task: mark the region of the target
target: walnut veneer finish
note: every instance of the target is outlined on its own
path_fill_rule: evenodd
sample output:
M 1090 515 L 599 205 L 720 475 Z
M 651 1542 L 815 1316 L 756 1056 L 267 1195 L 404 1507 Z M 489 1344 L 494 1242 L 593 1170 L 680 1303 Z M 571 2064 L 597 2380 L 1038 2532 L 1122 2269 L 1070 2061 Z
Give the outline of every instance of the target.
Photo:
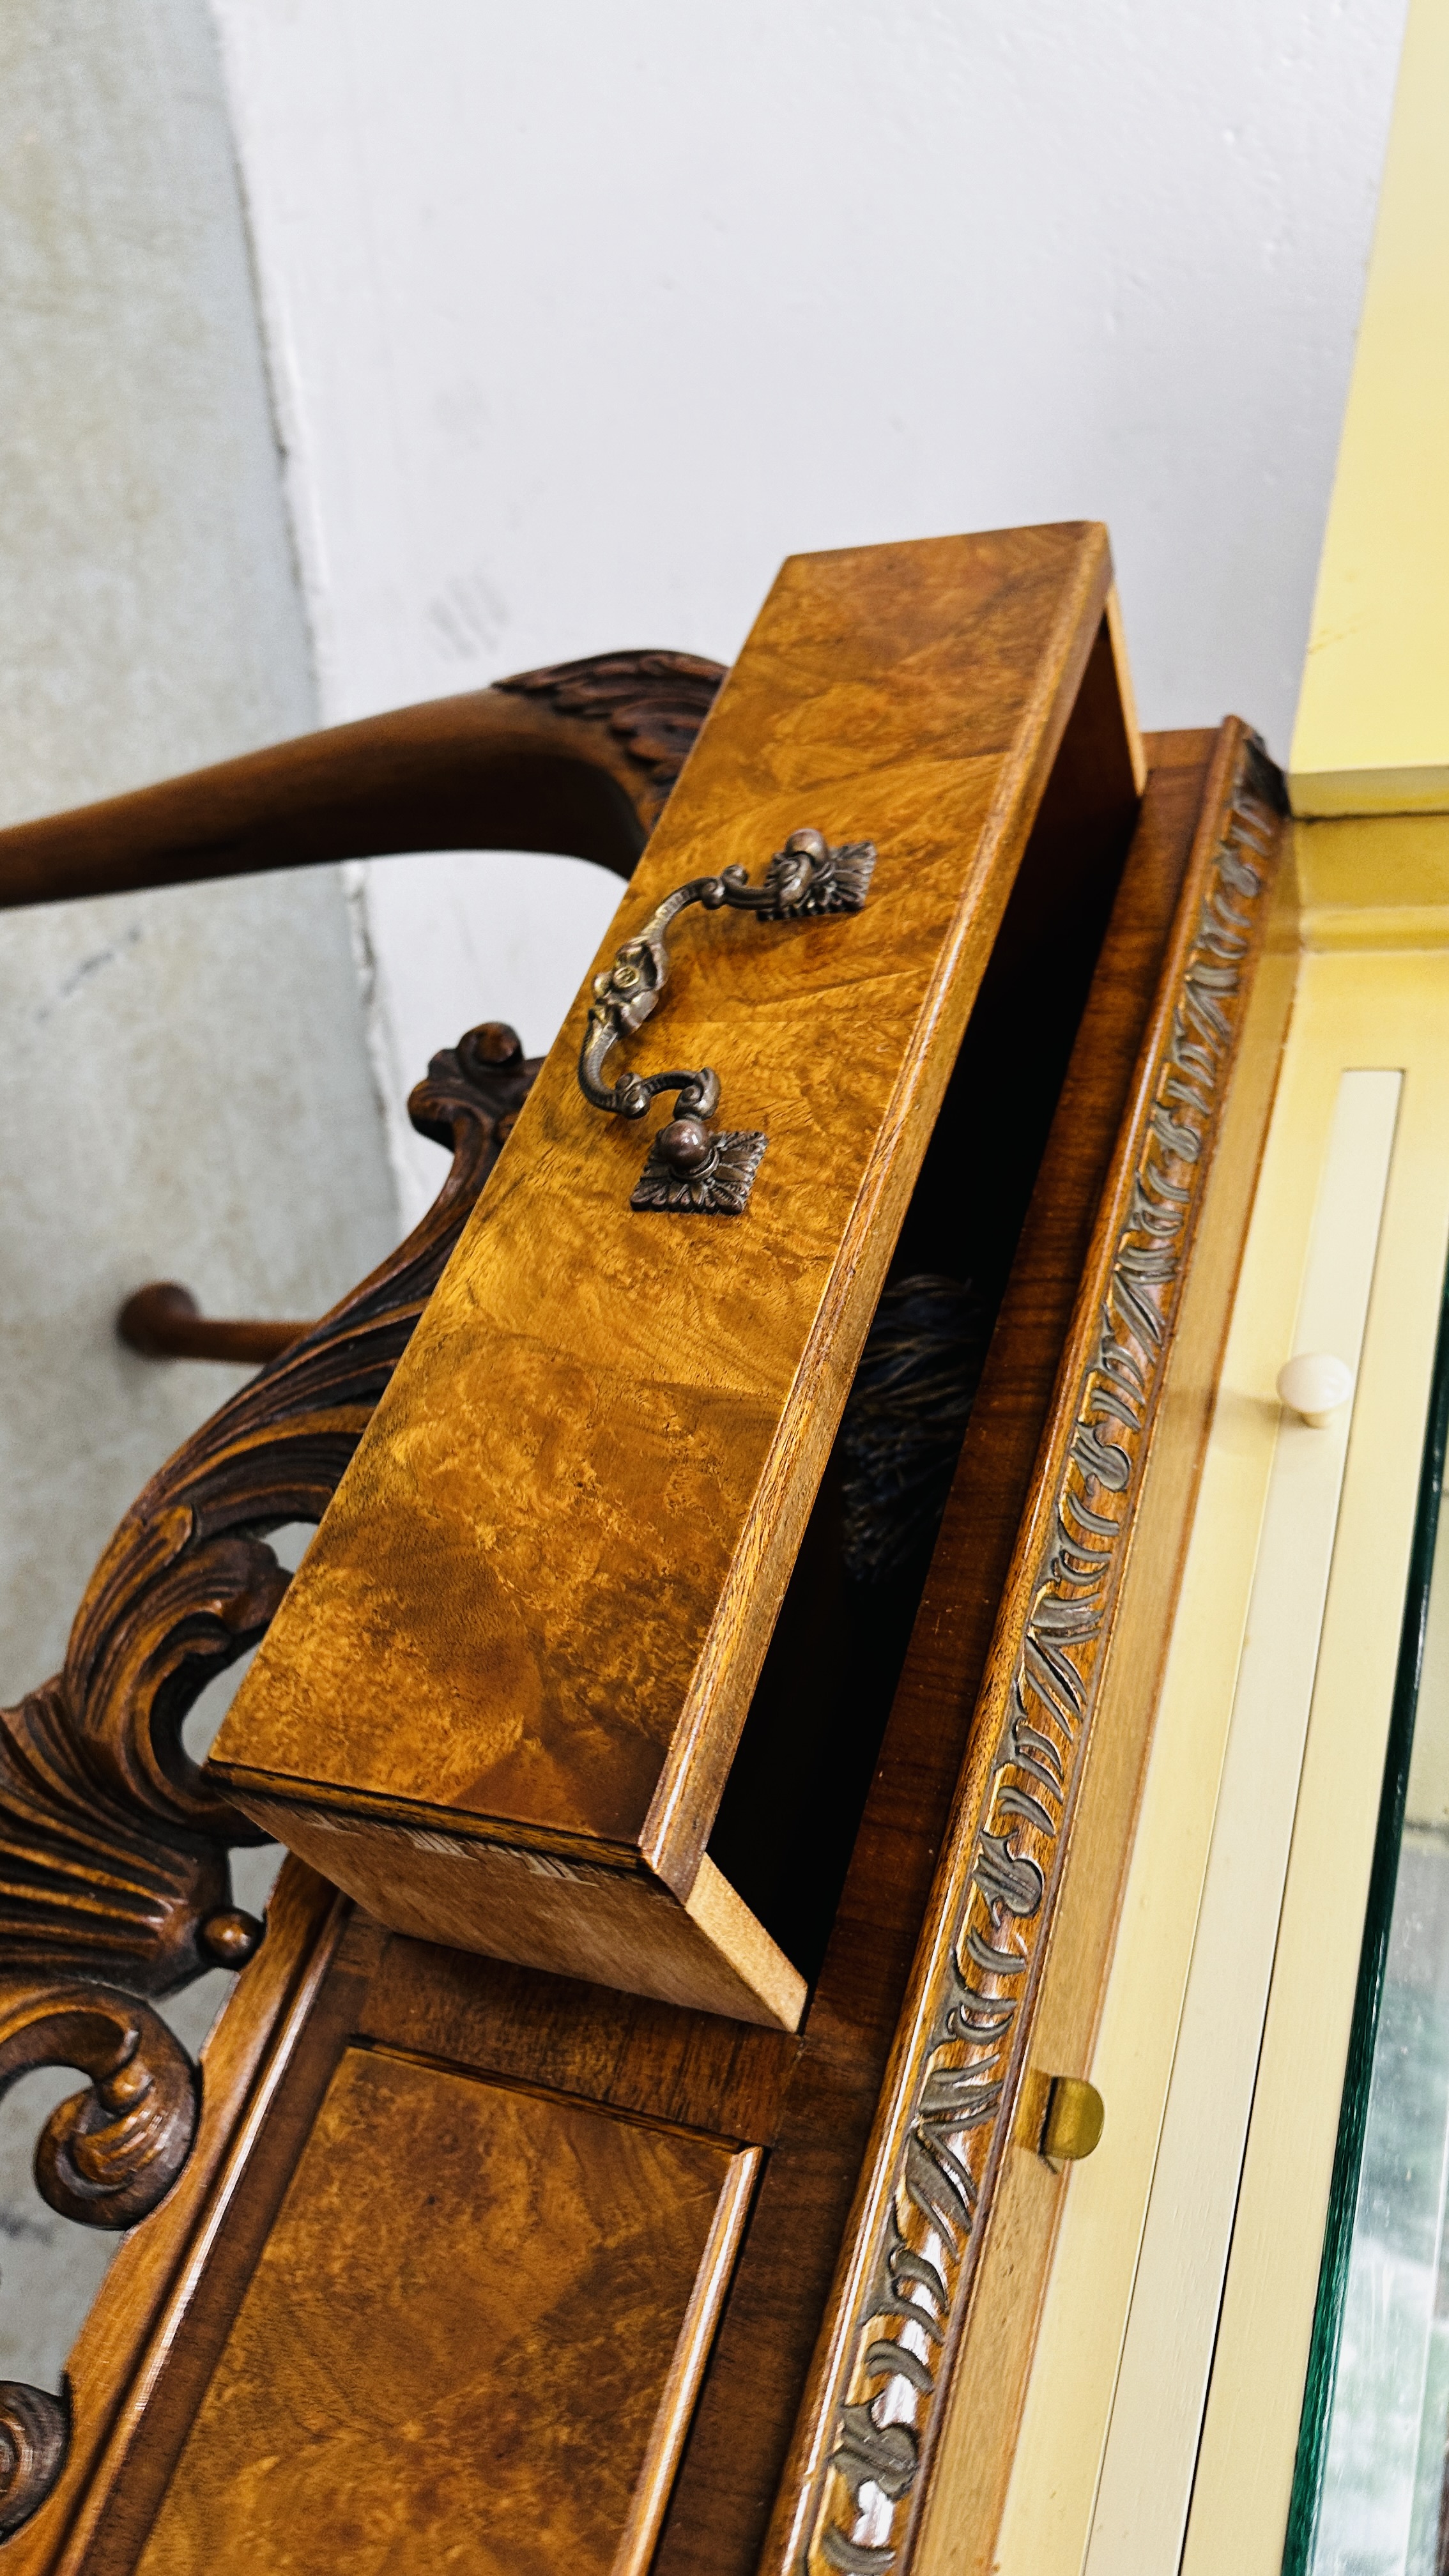
M 281 1523 L 318 1518 L 534 1078 L 514 1032 L 490 1023 L 437 1056 L 408 1104 L 420 1131 L 452 1149 L 451 1168 L 435 1206 L 396 1253 L 209 1421 L 158 1471 L 116 1531 L 81 1601 L 62 1671 L 0 1716 L 0 2091 L 36 2066 L 75 2065 L 91 2084 L 50 2111 L 36 2149 L 36 2183 L 55 2210 L 90 2227 L 126 2228 L 157 2206 L 182 2174 L 190 2192 L 215 2149 L 214 2099 L 153 2002 L 216 1965 L 234 1970 L 255 1952 L 264 1927 L 230 1903 L 227 1846 L 256 1839 L 256 1827 L 205 1789 L 180 1740 L 184 1719 L 208 1678 L 256 1641 L 286 1586 L 267 1537 Z M 533 826 L 560 819 L 559 779 L 574 780 L 580 842 L 625 872 L 686 754 L 721 674 L 687 656 L 622 654 L 525 676 L 469 699 L 374 720 L 0 835 L 0 905 L 325 858 L 394 838 L 424 844 L 458 822 L 473 841 L 516 836 L 521 787 L 535 795 Z M 0 2382 L 0 2537 L 24 2525 L 62 2478 L 93 2460 L 105 2419 L 25 2383 Z
M 119 2576 L 134 2568 L 271 2563 L 322 2576 L 335 2559 L 325 2500 L 354 2547 L 405 2550 L 416 2526 L 438 2563 L 491 2565 L 470 2482 L 511 2402 L 532 2315 L 475 2379 L 473 2351 L 441 2355 L 432 2326 L 461 2255 L 547 2302 L 579 2254 L 615 2156 L 614 2118 L 692 2141 L 708 2158 L 757 2151 L 761 2173 L 728 2281 L 706 2252 L 692 2278 L 725 2296 L 686 2426 L 671 2394 L 685 2257 L 657 2314 L 629 2311 L 626 2349 L 657 2404 L 646 2436 L 631 2417 L 638 2480 L 627 2496 L 562 2332 L 557 2375 L 532 2378 L 541 2450 L 575 2461 L 595 2515 L 586 2547 L 625 2568 L 658 2510 L 657 2576 L 783 2576 L 813 2494 L 809 2463 L 840 2448 L 833 2369 L 853 2357 L 851 2297 L 872 2189 L 891 2174 L 892 2103 L 931 2070 L 920 2000 L 971 1883 L 972 1845 L 992 1767 L 992 1678 L 1023 1634 L 1008 1586 L 1031 1536 L 1039 1473 L 1075 1417 L 1072 1328 L 1097 1316 L 1113 1239 L 1101 1196 L 1150 1135 L 1161 1042 L 1243 740 L 1238 728 L 1153 741 L 1150 780 L 1035 1186 L 824 1962 L 797 2036 L 406 1939 L 349 1910 L 294 1861 L 283 1874 L 268 1937 L 204 2057 L 202 2132 L 174 2196 L 125 2249 L 73 2362 L 78 2448 L 58 2496 L 10 2546 L 20 2566 Z M 491 2106 L 494 2090 L 592 2113 L 574 2127 L 568 2215 L 554 2220 L 545 2180 L 524 2210 L 469 2181 L 420 2101 L 411 2134 L 354 2150 L 336 2129 L 337 2075 L 361 2050 L 473 2079 Z M 971 2389 L 982 2429 L 967 2506 L 984 2528 L 1005 2469 L 1040 2274 L 1061 2189 L 1026 2135 L 1008 2150 L 977 2215 L 985 2253 L 959 2321 L 958 2386 Z M 1161 1641 L 1271 1067 L 1271 1042 L 1246 1091 L 1190 1358 L 1191 1398 L 1157 1441 L 1158 1502 L 1139 1611 Z M 1080 1824 L 1099 1925 L 1034 2004 L 1083 2046 L 1152 1698 L 1148 1673 L 1101 1744 L 1098 1774 L 1110 1793 Z M 535 2492 L 526 2456 L 513 2467 L 496 2533 L 526 2563 L 571 2564 L 558 2519 L 580 2509 L 553 2475 Z M 655 2173 L 661 2245 L 699 2244 L 662 2165 Z M 338 2365 L 327 2284 L 355 2318 L 358 2367 Z M 382 2319 L 395 2345 L 385 2391 L 361 2365 Z M 257 2317 L 276 2314 L 276 2368 L 254 2341 Z M 897 2502 L 918 2504 L 930 2481 L 907 2476 Z M 398 2280 L 421 2284 L 415 2331 Z M 347 2470 L 328 2483 L 318 2459 L 328 2447 Z M 901 2557 L 908 2565 L 920 2526 L 910 2512 Z
M 424 2576 L 459 2559 L 459 2535 L 468 2534 L 467 2565 L 512 2576 L 636 2568 L 646 2565 L 759 2157 L 600 2108 L 470 2077 L 431 2062 L 351 2047 L 339 2061 L 139 2562 L 140 2576 L 283 2576 L 342 2561 L 354 2576 Z M 424 2480 L 404 2474 L 379 2488 L 378 2451 L 427 2462 Z
M 463 1239 L 217 1742 L 210 1769 L 225 1794 L 399 1929 L 791 2026 L 804 1990 L 713 1873 L 703 1851 L 828 1449 L 955 1057 L 1079 691 L 1092 738 L 1092 800 L 1134 804 L 1131 744 L 1104 628 L 1111 570 L 1103 531 L 1085 524 L 794 559 L 785 566 L 643 858 L 599 962 L 681 881 L 735 862 L 756 871 L 797 825 L 878 848 L 868 907 L 851 917 L 764 926 L 717 913 L 694 920 L 652 1036 L 664 1062 L 716 1065 L 732 1118 L 770 1137 L 747 1214 L 735 1221 L 644 1217 L 629 1206 L 644 1147 L 638 1125 L 592 1112 L 574 1076 L 587 987 L 523 1110 L 476 1224 Z
M 852 1127 L 856 1200 L 872 1171 L 874 1225 L 800 1228 L 823 1285 L 782 1412 L 790 1472 L 744 1515 L 759 1544 L 734 1635 L 758 1665 L 750 1605 L 784 1583 L 864 1321 L 901 1222 L 897 1267 L 970 1266 L 998 1312 L 954 1481 L 884 1721 L 860 1726 L 814 1569 L 832 1544 L 827 1468 L 708 1854 L 681 1898 L 650 1847 L 538 1824 L 494 1846 L 499 1868 L 563 1890 L 633 1890 L 750 1989 L 714 2008 L 637 1990 L 659 1971 L 635 1915 L 609 1984 L 421 1939 L 287 1860 L 258 1947 L 201 2056 L 193 2138 L 160 2205 L 125 2240 L 70 2362 L 61 2447 L 4 2553 L 27 2576 L 444 2566 L 607 2569 L 610 2576 L 929 2576 L 939 2562 L 986 2570 L 1063 2179 L 1037 2153 L 1047 2077 L 1085 2063 L 1291 975 L 1265 948 L 1280 835 L 1276 779 L 1243 727 L 1152 738 L 1142 812 L 1101 603 L 1100 532 L 1056 529 L 824 561 L 876 619 L 819 618 L 750 702 L 794 803 L 797 752 L 825 829 L 887 832 L 832 805 L 831 763 L 855 800 L 879 760 L 931 870 L 935 773 L 979 834 L 956 848 L 959 913 L 933 953 L 909 898 L 889 972 L 833 977 L 825 1071 L 795 1068 L 768 1031 L 802 1025 L 783 945 L 727 1074 L 732 1112 L 752 1062 L 788 1076 L 786 1105 L 876 1102 L 875 1142 Z M 910 639 L 901 558 L 970 563 L 953 596 L 973 643 L 957 723 L 921 688 L 922 766 L 909 758 Z M 703 1789 L 681 1774 L 665 1851 L 698 1853 L 732 1732 L 702 1703 Z M 540 1458 L 598 1515 L 585 1467 L 626 1453 L 600 1411 Z M 785 1918 L 817 1930 L 802 2009 L 759 2011 Z M 402 1839 L 416 1812 L 366 1813 L 379 1904 L 407 1915 Z M 482 1447 L 491 1345 L 445 1306 L 470 1364 L 456 1391 L 460 1435 Z M 1021 686 L 1031 620 L 1044 638 L 1033 743 L 978 716 Z M 535 1132 L 560 1149 L 533 1172 L 536 1239 L 548 1239 L 566 1121 L 560 1083 Z M 688 1282 L 723 1261 L 686 1221 L 638 1217 Z M 633 1474 L 631 1509 L 667 1522 L 687 1575 L 696 1534 L 659 1475 Z M 775 1311 L 749 1252 L 752 1219 L 723 1227 L 747 1323 Z M 328 1454 L 330 1483 L 406 1337 L 406 1314 Z M 479 1204 L 472 1249 L 516 1192 L 513 1144 Z M 0 2389 L 0 2503 L 25 2411 Z M 693 948 L 680 993 L 703 992 L 720 960 Z M 824 662 L 833 669 L 833 739 L 810 692 Z M 771 1154 L 816 1150 L 800 1119 L 773 1134 Z M 758 1922 L 728 1888 L 754 1854 Z M 479 1165 L 464 1123 L 450 1207 Z M 657 1578 L 635 1619 L 668 1626 Z M 217 1837 L 245 1829 L 216 1802 Z
M 832 2326 L 806 2390 L 833 2276 L 838 2320 L 861 2236 L 850 2203 L 865 2182 L 871 2123 L 918 2062 L 919 2009 L 902 2004 L 937 1954 L 969 1871 L 965 1819 L 932 1886 L 956 1796 L 979 1797 L 984 1739 L 973 1717 L 1038 1456 L 1070 1408 L 1069 1326 L 1100 1299 L 1092 1243 L 1108 1170 L 1139 1146 L 1153 1101 L 1139 1058 L 1171 990 L 1161 979 L 1174 927 L 1197 910 L 1214 738 L 1177 735 L 1150 745 L 1154 766 L 1024 1228 L 827 1952 L 799 2035 L 792 2036 L 388 1934 L 289 1861 L 270 1910 L 268 1936 L 205 2052 L 198 2142 L 171 2196 L 122 2249 L 72 2361 L 72 2452 L 53 2496 L 7 2546 L 25 2575 L 125 2576 L 136 2568 L 269 2564 L 330 2573 L 339 2529 L 358 2550 L 403 2550 L 419 2529 L 437 2563 L 490 2564 L 471 2483 L 509 2406 L 533 2311 L 483 2370 L 433 2331 L 459 2267 L 548 2299 L 588 2251 L 621 2119 L 691 2150 L 653 2168 L 664 2283 L 657 2313 L 607 2307 L 644 2391 L 629 2422 L 636 2482 L 626 2495 L 612 2420 L 605 2433 L 566 2331 L 555 2376 L 532 2379 L 542 2451 L 574 2462 L 589 2496 L 528 2489 L 528 2457 L 513 2464 L 498 2542 L 526 2561 L 569 2513 L 594 2516 L 568 2543 L 631 2570 L 659 2516 L 658 2576 L 748 2576 L 759 2564 L 775 2494 L 787 2530 L 811 2490 L 784 2458 L 797 2417 L 797 2462 L 830 2430 Z M 986 2351 L 965 2332 L 958 2380 L 984 2377 L 982 2490 L 1003 2476 L 1033 2301 L 1011 2290 L 1047 2257 L 1057 2179 L 1023 2141 L 995 2187 L 1016 2227 L 978 2285 Z M 518 2222 L 517 2174 L 481 2192 L 446 2107 L 465 2097 L 485 2125 L 502 2097 L 557 2106 L 573 2151 L 562 2218 L 541 2181 Z M 341 2121 L 362 2052 L 388 2066 L 422 2066 L 432 2092 L 399 2131 Z M 1242 1173 L 1225 1224 L 1195 1366 L 1205 1388 L 1241 1225 Z M 760 2187 L 702 2247 L 698 2176 L 742 2175 L 757 2152 Z M 1126 1853 L 1121 1796 L 1089 1847 L 1106 1911 Z M 1190 1483 L 1204 1396 L 1167 1444 Z M 1186 1509 L 1178 1489 L 1155 1540 L 1170 1555 Z M 1046 2195 L 1022 2244 L 1020 2179 Z M 363 2366 L 383 2326 L 392 2340 L 384 2382 Z M 1259 1076 L 1244 1115 L 1247 1162 L 1264 1103 Z M 1152 1578 L 1159 1631 L 1170 1607 L 1171 1571 Z M 355 2327 L 340 2360 L 330 2288 Z M 267 2355 L 253 2341 L 259 2314 L 279 2317 Z M 1126 1771 L 1141 1754 L 1141 1725 L 1127 1728 Z M 722 2293 L 721 2321 L 710 2346 L 706 2309 Z M 726 2232 L 747 2219 L 731 2271 Z M 1179 895 L 1196 841 L 1199 876 Z

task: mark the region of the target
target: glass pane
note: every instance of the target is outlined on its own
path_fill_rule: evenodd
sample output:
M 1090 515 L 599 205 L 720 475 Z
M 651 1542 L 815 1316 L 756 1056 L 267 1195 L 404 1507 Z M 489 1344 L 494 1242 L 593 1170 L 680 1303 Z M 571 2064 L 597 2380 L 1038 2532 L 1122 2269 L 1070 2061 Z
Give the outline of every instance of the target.
M 1442 2576 L 1449 2568 L 1449 2506 L 1445 2500 L 1449 2405 L 1449 1872 L 1449 1513 L 1441 1514 L 1449 1401 L 1449 1335 L 1442 1326 L 1409 1592 L 1285 2563 L 1289 2576 Z

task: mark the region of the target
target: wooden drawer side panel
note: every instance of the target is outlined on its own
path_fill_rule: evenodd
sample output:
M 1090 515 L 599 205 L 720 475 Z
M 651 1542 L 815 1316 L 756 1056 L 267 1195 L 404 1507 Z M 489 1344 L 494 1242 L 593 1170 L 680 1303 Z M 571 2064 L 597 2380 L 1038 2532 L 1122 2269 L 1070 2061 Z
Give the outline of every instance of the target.
M 790 830 L 811 819 L 834 840 L 872 838 L 880 854 L 866 911 L 848 918 L 768 925 L 712 913 L 691 928 L 641 1061 L 715 1064 L 729 1119 L 770 1139 L 749 1209 L 739 1219 L 651 1217 L 630 1209 L 645 1138 L 581 1101 L 574 1064 L 589 994 L 582 994 L 221 1734 L 214 1759 L 231 1794 L 339 1804 L 394 1800 L 538 1848 L 625 1865 L 637 1855 L 686 1896 L 898 1227 L 1039 800 L 1100 629 L 1110 572 L 1103 532 L 1083 525 L 799 559 L 786 566 L 633 880 L 609 948 L 676 883 L 735 861 L 755 873 Z M 1119 705 L 1116 754 L 1130 805 L 1134 788 Z

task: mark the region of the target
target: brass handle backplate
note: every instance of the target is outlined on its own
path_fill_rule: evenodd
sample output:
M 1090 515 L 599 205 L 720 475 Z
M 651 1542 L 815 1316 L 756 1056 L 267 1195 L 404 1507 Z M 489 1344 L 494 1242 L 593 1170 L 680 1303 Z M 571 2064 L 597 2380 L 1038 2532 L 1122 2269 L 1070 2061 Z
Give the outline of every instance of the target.
M 656 1136 L 630 1204 L 636 1209 L 737 1214 L 745 1208 L 767 1140 L 763 1132 L 718 1130 L 708 1123 L 719 1104 L 719 1078 L 711 1067 L 641 1075 L 624 1069 L 611 1084 L 604 1079 L 607 1059 L 614 1048 L 638 1030 L 659 1005 L 671 968 L 665 937 L 679 915 L 695 903 L 710 911 L 724 907 L 750 912 L 759 920 L 777 922 L 862 910 L 877 856 L 869 841 L 830 846 L 818 830 L 795 830 L 770 861 L 761 885 L 752 887 L 739 865 L 690 881 L 667 896 L 638 933 L 621 946 L 610 969 L 597 976 L 579 1063 L 579 1086 L 593 1107 L 631 1119 L 643 1117 L 656 1094 L 676 1092 L 678 1113 Z

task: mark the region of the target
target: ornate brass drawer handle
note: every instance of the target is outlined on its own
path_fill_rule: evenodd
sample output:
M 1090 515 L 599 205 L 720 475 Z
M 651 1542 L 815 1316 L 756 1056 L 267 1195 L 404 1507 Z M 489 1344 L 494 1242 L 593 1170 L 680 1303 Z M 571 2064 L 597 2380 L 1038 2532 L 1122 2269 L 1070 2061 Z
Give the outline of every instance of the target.
M 624 1070 L 611 1085 L 604 1080 L 606 1061 L 614 1047 L 638 1031 L 660 1003 L 671 967 L 665 937 L 679 915 L 697 902 L 707 910 L 731 907 L 774 922 L 862 910 L 877 856 L 869 841 L 831 846 L 814 828 L 795 830 L 770 861 L 761 885 L 753 887 L 739 865 L 690 881 L 667 896 L 636 935 L 620 947 L 611 969 L 597 976 L 579 1063 L 580 1088 L 593 1107 L 631 1119 L 643 1117 L 656 1094 L 678 1093 L 678 1113 L 656 1136 L 630 1204 L 636 1209 L 736 1214 L 744 1210 L 767 1140 L 762 1132 L 718 1130 L 707 1124 L 719 1104 L 719 1078 L 711 1067 L 642 1075 Z

